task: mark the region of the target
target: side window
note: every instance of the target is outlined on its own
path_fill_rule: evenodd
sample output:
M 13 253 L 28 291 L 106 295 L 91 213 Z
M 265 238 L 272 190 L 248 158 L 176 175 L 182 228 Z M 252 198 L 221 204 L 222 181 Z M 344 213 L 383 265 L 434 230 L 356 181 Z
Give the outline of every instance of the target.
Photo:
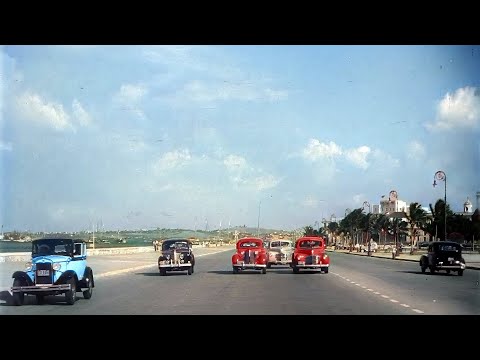
M 76 243 L 74 246 L 74 256 L 82 255 L 82 244 L 80 243 Z

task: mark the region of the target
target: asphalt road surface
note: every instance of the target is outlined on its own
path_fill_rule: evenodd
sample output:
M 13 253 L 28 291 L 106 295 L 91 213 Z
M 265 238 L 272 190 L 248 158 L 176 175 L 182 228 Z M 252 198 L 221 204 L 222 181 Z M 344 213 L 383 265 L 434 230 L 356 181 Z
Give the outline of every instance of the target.
M 81 293 L 77 293 L 77 302 L 73 305 L 65 305 L 63 295 L 47 297 L 44 305 L 37 305 L 34 296 L 26 296 L 24 306 L 13 306 L 8 303 L 9 292 L 5 291 L 0 292 L 0 315 L 27 315 L 138 315 L 175 314 L 230 314 L 235 315 L 254 314 L 385 315 L 480 314 L 480 271 L 466 270 L 463 277 L 452 274 L 438 273 L 434 275 L 420 273 L 419 265 L 413 262 L 355 256 L 337 253 L 330 253 L 332 265 L 328 274 L 307 272 L 293 275 L 291 268 L 283 266 L 271 267 L 265 275 L 258 272 L 233 274 L 230 261 L 233 249 L 218 248 L 214 249 L 198 249 L 194 275 L 189 276 L 184 273 L 170 273 L 164 277 L 160 277 L 156 262 L 159 253 L 90 257 L 89 262 L 95 272 L 96 286 L 91 300 L 84 300 Z M 3 280 L 11 274 L 5 273 L 5 265 L 0 265 Z

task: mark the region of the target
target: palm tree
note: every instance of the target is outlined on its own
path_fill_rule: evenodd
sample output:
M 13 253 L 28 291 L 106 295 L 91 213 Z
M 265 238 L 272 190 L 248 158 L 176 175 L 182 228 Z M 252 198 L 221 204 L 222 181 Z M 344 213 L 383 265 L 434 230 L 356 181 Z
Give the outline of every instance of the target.
M 425 210 L 421 208 L 421 205 L 416 202 L 410 204 L 409 208 L 409 212 L 407 215 L 407 219 L 410 226 L 411 234 L 411 241 L 410 254 L 413 254 L 414 252 L 415 239 L 419 228 L 425 227 L 427 216 Z

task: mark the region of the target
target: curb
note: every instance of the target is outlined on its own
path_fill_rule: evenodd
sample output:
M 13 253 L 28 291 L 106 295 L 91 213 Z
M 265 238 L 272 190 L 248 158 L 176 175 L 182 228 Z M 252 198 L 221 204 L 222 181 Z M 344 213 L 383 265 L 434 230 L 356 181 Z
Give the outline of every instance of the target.
M 381 258 L 389 260 L 406 261 L 414 262 L 418 262 L 419 260 L 400 258 L 390 259 L 392 258 L 386 257 L 373 255 L 369 257 Z M 348 252 L 339 252 L 331 250 L 327 250 L 327 252 L 338 253 L 346 254 L 351 255 L 367 257 L 367 258 L 370 256 L 366 255 L 362 255 L 358 253 Z M 480 270 L 480 267 L 471 266 L 467 265 L 466 268 L 466 269 L 475 270 Z

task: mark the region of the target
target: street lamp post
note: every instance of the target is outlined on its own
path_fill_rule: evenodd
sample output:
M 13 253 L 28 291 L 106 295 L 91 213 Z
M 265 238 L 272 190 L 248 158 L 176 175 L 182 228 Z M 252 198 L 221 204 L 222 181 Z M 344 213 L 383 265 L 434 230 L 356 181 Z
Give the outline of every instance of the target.
M 446 196 L 447 192 L 447 179 L 446 175 L 444 171 L 439 170 L 435 173 L 434 178 L 433 186 L 435 187 L 437 184 L 436 180 L 443 181 L 444 181 L 444 231 L 444 241 L 448 240 L 447 239 L 447 200 Z

